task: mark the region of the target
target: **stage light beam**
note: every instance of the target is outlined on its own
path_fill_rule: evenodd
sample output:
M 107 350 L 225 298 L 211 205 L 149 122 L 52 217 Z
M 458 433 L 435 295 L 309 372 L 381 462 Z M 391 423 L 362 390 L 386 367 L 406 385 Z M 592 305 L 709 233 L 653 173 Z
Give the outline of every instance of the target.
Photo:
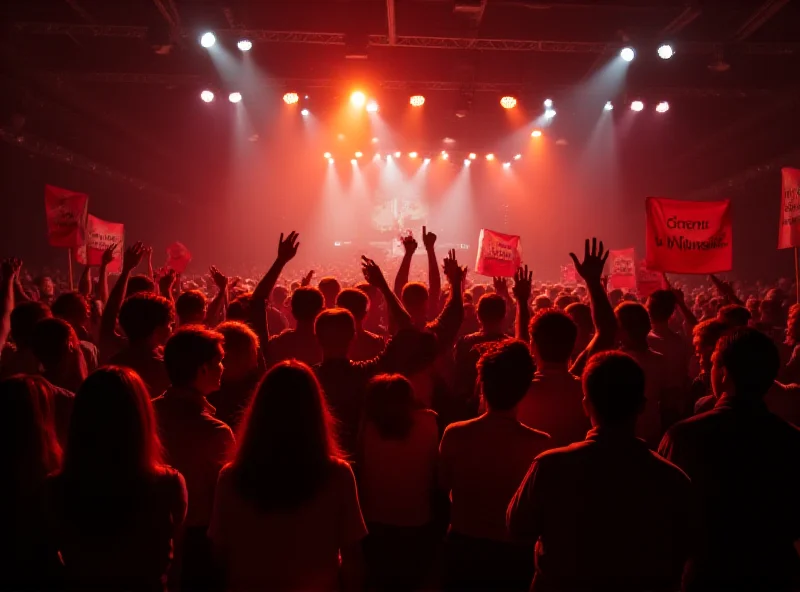
M 517 105 L 517 99 L 512 96 L 503 96 L 500 101 L 501 106 L 505 109 L 514 109 Z
M 207 49 L 215 45 L 216 41 L 215 35 L 211 32 L 206 32 L 201 36 L 200 41 L 201 46 Z
M 360 108 L 364 107 L 366 100 L 366 96 L 362 91 L 356 91 L 351 94 L 350 98 L 350 102 L 353 107 Z
M 334 159 L 332 158 L 328 158 L 328 162 L 330 165 L 334 164 Z
M 548 99 L 550 98 L 544 100 L 544 107 L 548 109 L 553 107 L 553 103 L 552 99 Z
M 511 167 L 511 163 L 509 162 L 504 162 L 502 166 L 503 166 L 504 169 L 509 169 Z
M 469 159 L 465 159 L 464 161 L 464 165 L 465 167 L 469 167 L 471 165 L 471 161 Z
M 631 110 L 638 112 L 642 111 L 644 108 L 644 104 L 641 100 L 636 100 L 631 103 Z
M 363 155 L 364 154 L 360 151 L 356 151 L 354 156 L 357 158 L 361 158 Z
M 485 157 L 487 161 L 492 161 L 496 158 L 495 157 L 493 153 L 489 153 Z
M 658 55 L 661 59 L 666 60 L 670 59 L 674 54 L 672 46 L 668 44 L 662 44 L 657 51 Z
M 238 40 L 237 46 L 240 51 L 245 52 L 249 51 L 252 47 L 253 45 L 251 41 L 247 39 L 243 39 L 239 41 Z
M 556 115 L 556 111 L 551 108 L 546 110 L 545 109 L 544 116 L 546 119 L 551 119 L 555 117 Z
M 399 151 L 395 152 L 395 158 L 400 158 L 402 155 L 403 154 Z
M 200 95 L 201 100 L 204 102 L 209 103 L 213 101 L 215 97 L 214 93 L 212 91 L 208 90 L 203 90 Z
M 475 160 L 477 158 L 477 154 L 475 153 L 470 153 L 468 156 L 469 159 L 471 160 Z
M 620 56 L 623 60 L 627 62 L 631 62 L 635 57 L 635 52 L 633 48 L 629 47 L 625 47 L 620 51 Z
M 425 97 L 421 95 L 415 95 L 410 97 L 409 101 L 411 106 L 414 107 L 420 107 L 424 105 L 425 101 Z
M 531 137 L 537 138 L 542 136 L 542 131 L 540 130 L 533 130 L 531 134 Z
M 352 165 L 356 165 L 358 161 L 354 158 L 355 159 L 351 159 L 351 163 Z
M 331 159 L 332 155 L 330 152 L 325 152 L 323 156 L 327 159 Z
M 614 109 L 613 104 L 611 101 L 607 101 L 604 106 L 604 111 L 610 111 Z
M 366 105 L 366 110 L 367 112 L 374 113 L 378 112 L 379 108 L 379 107 L 378 103 L 374 100 L 370 100 Z
M 230 102 L 235 104 L 241 102 L 242 98 L 242 97 L 241 93 L 237 92 L 234 92 L 230 93 L 228 98 Z
M 664 113 L 668 111 L 669 109 L 669 103 L 666 101 L 662 101 L 657 104 L 656 108 L 655 108 L 658 113 Z
M 407 155 L 412 159 L 413 159 L 417 158 L 418 154 L 418 153 L 414 151 L 415 152 L 411 152 Z
M 295 104 L 299 101 L 299 97 L 297 93 L 293 92 L 289 92 L 284 94 L 283 99 L 284 102 L 289 105 Z
M 301 112 L 301 114 L 303 117 L 307 117 L 310 113 L 311 112 L 307 109 L 302 109 Z
M 522 156 L 521 154 L 517 154 L 514 156 L 514 160 L 519 160 L 523 157 Z

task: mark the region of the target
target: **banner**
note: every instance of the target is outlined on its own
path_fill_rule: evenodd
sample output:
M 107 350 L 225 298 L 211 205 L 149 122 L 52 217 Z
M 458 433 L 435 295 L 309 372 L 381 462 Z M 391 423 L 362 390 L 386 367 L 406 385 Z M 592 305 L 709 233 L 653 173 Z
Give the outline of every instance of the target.
M 568 285 L 573 285 L 578 283 L 578 275 L 574 265 L 571 264 L 567 266 L 561 266 L 561 283 Z
M 521 266 L 522 258 L 521 240 L 519 236 L 502 234 L 488 229 L 481 229 L 479 237 L 478 253 L 476 263 L 476 273 L 486 276 L 495 277 L 513 277 L 517 269 Z
M 45 185 L 45 204 L 49 243 L 51 246 L 58 247 L 74 248 L 82 246 L 85 242 L 85 229 L 88 211 L 88 195 L 48 185 Z
M 709 274 L 732 270 L 732 230 L 730 210 L 730 200 L 707 202 L 682 201 L 662 198 L 648 197 L 646 201 L 647 220 L 646 229 L 646 261 L 648 270 L 664 272 L 694 274 Z
M 610 250 L 608 264 L 609 276 L 608 289 L 634 289 L 636 286 L 636 270 L 634 248 L 617 250 Z
M 778 249 L 790 248 L 800 246 L 800 169 L 782 168 L 782 187 L 781 210 L 778 244 Z
M 184 272 L 186 268 L 192 259 L 191 253 L 186 246 L 179 242 L 175 242 L 167 247 L 167 261 L 165 266 L 179 274 Z
M 647 269 L 646 261 L 642 260 L 639 264 L 636 271 L 636 287 L 639 299 L 643 302 L 651 294 L 657 290 L 666 289 L 667 286 L 662 273 Z
M 100 266 L 104 252 L 113 245 L 118 245 L 114 251 L 112 261 L 107 268 L 108 273 L 117 273 L 121 272 L 124 249 L 124 224 L 105 221 L 89 214 L 86 226 L 86 244 L 76 250 L 76 260 L 81 264 L 93 266 Z

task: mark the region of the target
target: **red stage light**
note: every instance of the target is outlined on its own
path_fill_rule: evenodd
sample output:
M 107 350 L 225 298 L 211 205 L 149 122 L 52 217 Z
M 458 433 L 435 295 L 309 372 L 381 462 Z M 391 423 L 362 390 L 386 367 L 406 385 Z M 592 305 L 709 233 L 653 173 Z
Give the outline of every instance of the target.
M 418 107 L 422 106 L 425 102 L 425 97 L 421 95 L 415 95 L 410 97 L 410 105 L 414 107 Z
M 360 91 L 356 91 L 351 94 L 350 99 L 351 105 L 357 108 L 365 107 L 366 99 L 366 95 Z
M 284 93 L 283 99 L 286 104 L 295 104 L 299 101 L 299 97 L 297 93 L 293 92 L 289 92 L 285 94 Z
M 537 137 L 537 138 L 542 136 L 542 132 L 539 130 L 534 130 L 531 135 L 533 137 Z
M 503 96 L 500 101 L 501 106 L 506 109 L 511 109 L 516 107 L 517 103 L 517 99 L 512 96 Z

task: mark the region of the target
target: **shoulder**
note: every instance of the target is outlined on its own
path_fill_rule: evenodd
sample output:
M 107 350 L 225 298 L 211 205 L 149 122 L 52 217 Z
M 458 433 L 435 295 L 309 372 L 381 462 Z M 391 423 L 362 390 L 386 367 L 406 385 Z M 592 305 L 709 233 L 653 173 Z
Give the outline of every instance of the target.
M 554 448 L 541 453 L 534 460 L 542 467 L 547 467 L 570 461 L 577 458 L 582 457 L 590 453 L 594 443 L 587 441 L 583 441 L 574 443 L 564 447 Z
M 332 457 L 330 467 L 332 479 L 339 484 L 348 487 L 355 484 L 355 477 L 352 468 L 348 462 L 340 458 Z
M 155 482 L 157 487 L 168 495 L 183 498 L 187 498 L 187 491 L 184 476 L 178 471 L 171 467 L 164 465 L 157 470 L 155 477 Z
M 655 470 L 659 472 L 665 479 L 673 481 L 678 487 L 682 485 L 688 487 L 690 484 L 690 479 L 684 471 L 676 465 L 662 457 L 651 449 L 648 453 L 652 464 Z
M 444 431 L 443 438 L 448 437 L 452 438 L 464 433 L 468 433 L 478 427 L 481 419 L 480 417 L 478 418 L 456 422 L 449 424 Z
M 540 443 L 550 440 L 551 436 L 547 433 L 530 427 L 522 423 L 517 422 L 518 427 L 517 429 L 528 439 L 533 442 Z
M 694 437 L 697 433 L 702 433 L 720 420 L 721 410 L 715 408 L 678 422 L 668 429 L 664 437 L 672 442 Z

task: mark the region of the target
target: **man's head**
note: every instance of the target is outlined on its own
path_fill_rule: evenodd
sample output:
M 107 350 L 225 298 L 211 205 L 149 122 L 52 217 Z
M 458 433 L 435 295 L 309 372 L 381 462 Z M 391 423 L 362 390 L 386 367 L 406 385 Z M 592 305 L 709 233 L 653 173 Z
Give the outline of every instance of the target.
M 578 332 L 577 326 L 569 315 L 556 309 L 551 309 L 538 312 L 530 324 L 530 332 L 534 354 L 537 360 L 545 363 L 560 364 L 567 364 L 573 352 Z
M 506 301 L 500 296 L 491 292 L 491 294 L 483 294 L 478 301 L 477 310 L 477 317 L 481 325 L 485 331 L 500 332 L 504 323 L 506 314 Z
M 647 308 L 650 318 L 653 323 L 664 323 L 668 322 L 674 313 L 677 302 L 675 294 L 669 290 L 655 290 L 649 297 L 647 301 Z
M 578 330 L 579 335 L 587 336 L 594 332 L 594 326 L 592 316 L 591 309 L 588 305 L 578 302 L 574 302 L 567 307 L 565 311 L 574 322 Z
M 535 371 L 535 366 L 528 347 L 524 342 L 517 340 L 507 340 L 492 345 L 481 357 L 477 367 L 479 380 L 483 397 L 490 411 L 509 411 L 514 409 L 525 395 L 533 379 Z
M 13 310 L 10 317 L 11 329 L 11 335 L 17 347 L 17 351 L 31 349 L 34 328 L 39 321 L 52 316 L 51 311 L 44 303 L 33 301 L 29 301 L 18 304 Z
M 347 288 L 340 292 L 336 299 L 336 306 L 347 310 L 351 313 L 358 324 L 362 322 L 366 316 L 369 309 L 370 301 L 366 293 L 354 288 Z
M 557 297 L 554 304 L 556 309 L 561 310 L 565 310 L 568 306 L 574 302 L 574 300 L 572 296 L 568 294 L 561 293 Z
M 76 330 L 85 328 L 85 325 L 90 316 L 90 310 L 89 305 L 85 297 L 80 293 L 76 291 L 62 293 L 54 302 L 51 307 L 52 314 L 57 317 L 67 321 Z
M 223 346 L 224 340 L 223 335 L 215 331 L 211 331 L 199 326 L 187 326 L 177 330 L 168 340 L 164 349 L 164 361 L 167 372 L 173 387 L 192 389 L 199 392 L 205 396 L 219 389 L 223 370 L 223 359 L 225 354 Z
M 155 294 L 156 292 L 154 282 L 148 276 L 139 274 L 130 277 L 127 285 L 126 298 L 130 297 L 136 294 L 143 293 L 148 293 Z
M 333 308 L 324 310 L 316 317 L 314 328 L 316 337 L 325 358 L 346 358 L 356 330 L 356 324 L 353 315 L 347 310 L 343 308 Z
M 223 362 L 225 380 L 236 380 L 250 375 L 258 369 L 258 349 L 259 345 L 258 338 L 254 331 L 246 324 L 234 321 L 228 321 L 216 326 L 215 331 L 221 334 L 224 339 L 223 344 L 225 355 Z
M 228 320 L 233 320 L 247 322 L 250 317 L 250 306 L 252 297 L 252 293 L 244 293 L 234 299 L 228 306 L 226 316 Z
M 608 294 L 609 300 L 612 306 L 615 307 L 622 301 L 624 293 L 621 289 L 612 289 Z
M 766 335 L 754 329 L 746 328 L 735 328 L 720 338 L 713 355 L 712 377 L 712 385 L 715 396 L 727 395 L 749 399 L 761 399 L 773 385 L 781 365 L 779 352 L 773 341 Z
M 620 329 L 620 338 L 624 346 L 637 349 L 647 346 L 647 337 L 651 330 L 651 324 L 648 312 L 642 304 L 630 302 L 624 302 L 616 307 L 615 313 Z
M 37 288 L 42 299 L 47 300 L 52 300 L 55 292 L 55 286 L 53 280 L 48 276 L 40 276 L 34 279 L 34 283 Z
M 711 319 L 701 322 L 694 327 L 693 332 L 693 345 L 702 370 L 710 373 L 712 366 L 712 357 L 718 341 L 731 327 L 726 323 L 718 319 Z
M 734 304 L 730 304 L 720 308 L 717 314 L 718 319 L 733 327 L 747 327 L 751 320 L 751 313 L 746 307 Z
M 283 286 L 275 286 L 272 291 L 270 298 L 270 302 L 277 308 L 282 309 L 285 307 L 288 297 L 289 293 L 287 289 Z
M 644 372 L 637 362 L 629 355 L 616 351 L 610 351 L 593 355 L 587 363 L 582 376 L 584 396 L 584 408 L 595 426 L 633 426 L 638 415 L 645 407 L 645 377 Z
M 323 277 L 320 281 L 318 286 L 324 297 L 326 308 L 331 308 L 335 306 L 336 298 L 341 290 L 341 287 L 338 281 L 333 277 Z
M 548 296 L 544 295 L 540 295 L 535 298 L 533 306 L 534 312 L 550 309 L 553 305 L 551 300 Z
M 487 287 L 481 284 L 477 284 L 472 287 L 470 291 L 474 303 L 475 302 L 479 302 L 482 297 L 487 293 Z
M 291 309 L 292 315 L 298 323 L 312 323 L 324 306 L 324 298 L 322 292 L 316 288 L 307 286 L 305 287 L 300 287 L 292 293 L 291 304 Z
M 120 309 L 119 322 L 128 339 L 131 344 L 146 345 L 153 348 L 164 344 L 170 335 L 174 321 L 174 308 L 172 303 L 165 298 L 149 293 L 139 293 L 125 300 Z
M 419 282 L 410 282 L 403 287 L 402 294 L 402 301 L 406 309 L 415 320 L 426 318 L 429 295 L 427 287 L 423 284 Z
M 202 324 L 205 320 L 207 305 L 206 296 L 198 290 L 189 290 L 184 292 L 180 295 L 175 303 L 175 307 L 178 319 L 179 326 L 194 324 Z
M 32 342 L 33 353 L 47 372 L 54 371 L 65 366 L 68 362 L 71 356 L 77 354 L 82 355 L 78 338 L 74 330 L 69 323 L 62 319 L 56 318 L 45 318 L 36 323 L 33 331 Z

